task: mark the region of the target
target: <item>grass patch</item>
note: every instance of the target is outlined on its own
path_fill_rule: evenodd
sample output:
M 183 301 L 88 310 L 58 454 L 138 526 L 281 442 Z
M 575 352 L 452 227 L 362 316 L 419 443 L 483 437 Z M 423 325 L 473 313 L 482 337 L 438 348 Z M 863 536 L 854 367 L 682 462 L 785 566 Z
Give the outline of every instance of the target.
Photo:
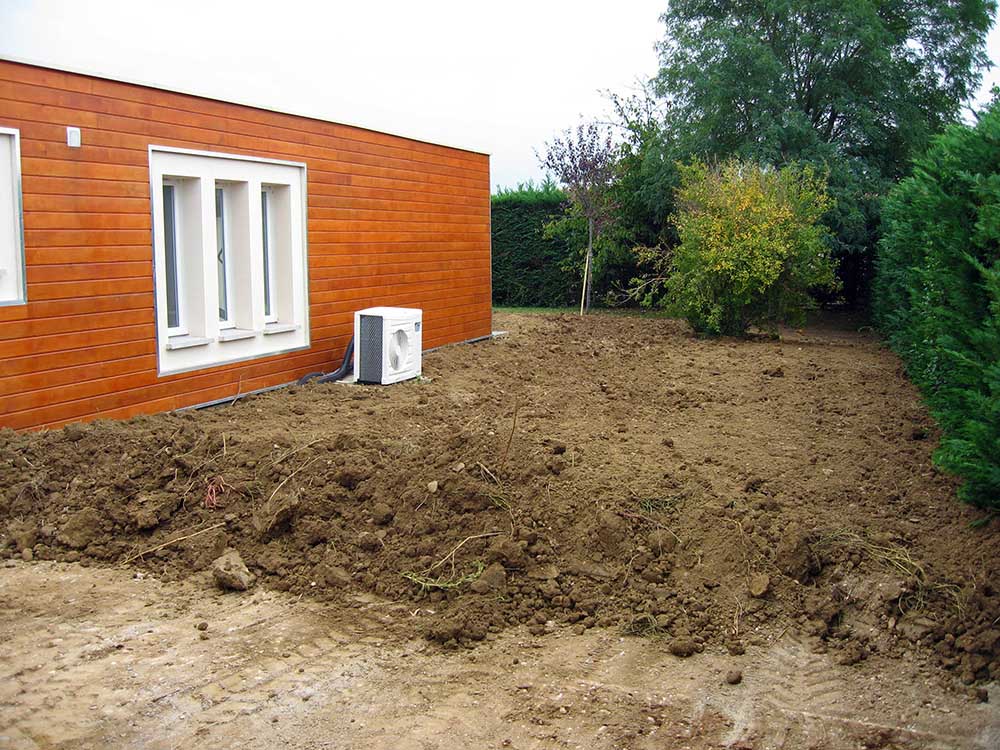
M 651 318 L 668 318 L 672 317 L 664 310 L 649 310 L 634 308 L 592 308 L 586 315 L 593 316 Z M 512 307 L 494 306 L 492 310 L 496 313 L 503 313 L 533 315 L 555 315 L 572 314 L 579 315 L 579 307 L 555 307 L 551 308 L 539 307 Z
M 666 513 L 676 511 L 680 499 L 676 497 L 643 497 L 641 498 L 636 498 L 637 507 L 644 513 L 648 515 L 653 515 L 659 513 Z

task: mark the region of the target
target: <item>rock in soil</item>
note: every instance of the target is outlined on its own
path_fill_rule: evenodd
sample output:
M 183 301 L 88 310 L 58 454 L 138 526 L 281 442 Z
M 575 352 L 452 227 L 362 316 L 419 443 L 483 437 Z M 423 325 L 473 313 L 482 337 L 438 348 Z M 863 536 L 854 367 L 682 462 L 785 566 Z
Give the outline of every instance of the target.
M 727 684 L 733 685 L 741 684 L 743 677 L 742 671 L 738 670 L 731 670 L 726 673 L 725 680 Z
M 220 587 L 231 590 L 244 591 L 250 588 L 253 582 L 254 578 L 244 563 L 238 551 L 229 549 L 212 563 L 212 571 L 214 579 Z

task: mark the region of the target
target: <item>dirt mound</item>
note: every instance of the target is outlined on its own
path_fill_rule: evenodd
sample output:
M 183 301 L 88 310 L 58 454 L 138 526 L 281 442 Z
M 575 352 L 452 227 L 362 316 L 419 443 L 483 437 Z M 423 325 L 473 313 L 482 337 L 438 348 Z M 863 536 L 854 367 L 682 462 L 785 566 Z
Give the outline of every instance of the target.
M 891 355 L 858 334 L 818 330 L 773 342 L 697 341 L 672 321 L 600 317 L 503 318 L 510 337 L 428 354 L 424 381 L 382 388 L 330 384 L 288 389 L 201 411 L 82 425 L 45 433 L 0 432 L 0 528 L 11 555 L 136 565 L 167 579 L 185 577 L 235 550 L 260 586 L 346 601 L 361 592 L 412 602 L 411 617 L 394 625 L 449 645 L 470 644 L 517 623 L 539 636 L 560 627 L 620 626 L 632 633 L 668 636 L 671 648 L 688 653 L 724 643 L 736 654 L 744 643 L 795 626 L 841 652 L 846 663 L 923 648 L 967 682 L 1000 677 L 997 524 L 971 529 L 972 513 L 954 501 L 954 485 L 932 468 L 929 459 L 934 429 Z

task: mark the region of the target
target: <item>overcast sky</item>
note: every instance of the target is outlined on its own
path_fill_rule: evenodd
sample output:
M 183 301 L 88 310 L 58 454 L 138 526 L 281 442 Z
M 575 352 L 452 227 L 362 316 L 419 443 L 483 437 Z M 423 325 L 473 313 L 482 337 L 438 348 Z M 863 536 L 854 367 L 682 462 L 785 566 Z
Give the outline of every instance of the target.
M 485 3 L 472 0 L 373 0 L 351 4 L 332 1 L 276 0 L 0 0 L 0 56 L 134 81 L 353 124 L 491 153 L 493 187 L 542 176 L 533 150 L 582 118 L 606 114 L 605 90 L 624 92 L 657 70 L 654 43 L 663 36 L 659 18 L 666 0 L 625 0 L 617 2 L 582 0 L 504 0 Z M 995 29 L 990 38 L 990 57 L 1000 61 L 1000 35 Z M 1000 80 L 1000 71 L 992 70 L 985 87 Z

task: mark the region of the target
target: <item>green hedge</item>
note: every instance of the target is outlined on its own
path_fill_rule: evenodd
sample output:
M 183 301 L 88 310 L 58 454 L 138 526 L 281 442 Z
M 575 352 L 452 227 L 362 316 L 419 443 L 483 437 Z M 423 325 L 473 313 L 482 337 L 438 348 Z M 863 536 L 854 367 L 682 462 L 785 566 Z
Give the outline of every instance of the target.
M 921 388 L 944 434 L 935 458 L 939 466 L 964 478 L 960 497 L 984 508 L 1000 509 L 1000 107 L 985 112 L 975 127 L 956 125 L 937 138 L 925 156 L 915 162 L 913 174 L 892 190 L 884 203 L 884 235 L 879 247 L 874 300 L 876 319 L 896 351 L 901 355 L 914 382 Z
M 537 187 L 529 183 L 512 190 L 503 191 L 492 197 L 492 253 L 493 301 L 495 305 L 558 307 L 570 306 L 579 299 L 581 280 L 578 273 L 567 270 L 572 254 L 563 239 L 545 237 L 543 232 L 546 222 L 562 216 L 566 197 L 550 182 Z

